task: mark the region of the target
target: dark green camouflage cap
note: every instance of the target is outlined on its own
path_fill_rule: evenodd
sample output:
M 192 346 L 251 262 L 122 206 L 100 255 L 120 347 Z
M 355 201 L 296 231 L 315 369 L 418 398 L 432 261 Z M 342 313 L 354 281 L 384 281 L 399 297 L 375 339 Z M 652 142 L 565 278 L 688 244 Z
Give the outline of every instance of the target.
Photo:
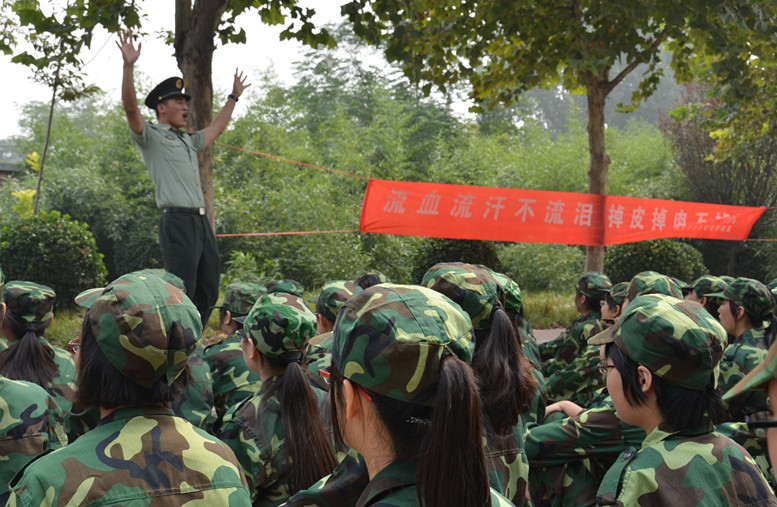
M 655 271 L 643 271 L 634 276 L 629 284 L 628 293 L 629 302 L 641 295 L 652 294 L 659 294 L 671 296 L 682 299 L 683 297 L 680 287 L 669 277 Z
M 741 277 L 736 279 L 729 284 L 720 292 L 707 294 L 707 297 L 717 297 L 732 301 L 735 305 L 744 307 L 745 311 L 757 318 L 764 319 L 768 318 L 772 313 L 775 306 L 775 302 L 771 292 L 762 282 L 749 278 Z
M 354 282 L 357 285 L 362 289 L 368 288 L 372 286 L 384 283 L 391 283 L 390 279 L 386 275 L 379 271 L 375 270 L 369 270 L 364 272 L 357 276 Z
M 160 278 L 164 281 L 174 286 L 186 294 L 185 282 L 180 277 L 164 269 L 158 268 L 147 268 L 149 269 L 138 270 L 133 273 L 140 274 L 148 274 L 156 276 Z
M 491 270 L 487 270 L 497 281 L 502 286 L 505 297 L 505 309 L 510 310 L 516 313 L 520 313 L 522 306 L 522 292 L 518 284 L 506 275 Z
M 615 301 L 618 306 L 622 305 L 625 298 L 628 294 L 629 282 L 619 282 L 613 286 L 610 292 L 610 297 Z
M 340 309 L 347 300 L 355 294 L 362 291 L 361 287 L 355 283 L 345 280 L 336 280 L 325 283 L 319 295 L 316 299 L 316 311 L 330 321 L 334 322 Z
M 605 275 L 601 273 L 591 271 L 589 272 L 585 272 L 575 285 L 575 288 L 582 294 L 595 299 L 603 299 L 613 286 L 609 278 Z
M 142 387 L 150 388 L 163 377 L 170 385 L 184 369 L 191 354 L 196 349 L 201 337 L 202 327 L 200 316 L 195 306 L 181 290 L 153 275 L 129 273 L 124 275 L 107 285 L 95 299 L 88 311 L 86 317 L 100 349 L 113 366 L 123 375 Z
M 48 322 L 53 316 L 53 308 L 56 297 L 54 290 L 47 286 L 25 281 L 14 280 L 7 283 L 3 289 L 2 298 L 6 305 L 7 310 L 29 324 L 36 324 Z
M 431 267 L 424 275 L 420 285 L 435 290 L 445 295 L 459 305 L 470 316 L 474 329 L 489 329 L 491 325 L 491 315 L 497 305 L 503 304 L 504 294 L 503 288 L 490 273 L 483 269 L 469 264 L 458 262 L 439 263 Z
M 309 339 L 316 335 L 316 317 L 302 298 L 285 292 L 277 292 L 263 295 L 253 306 L 245 319 L 243 325 L 246 336 L 250 338 L 259 352 L 272 359 L 281 358 L 290 361 L 299 361 Z
M 304 294 L 304 288 L 302 284 L 296 280 L 286 279 L 285 280 L 273 281 L 266 285 L 267 293 L 272 293 L 283 292 L 294 295 L 302 298 Z
M 588 345 L 600 345 L 612 342 L 637 363 L 646 367 L 655 374 L 671 383 L 693 390 L 703 391 L 711 381 L 716 385 L 718 374 L 718 364 L 722 356 L 726 337 L 726 331 L 700 304 L 660 294 L 649 294 L 636 297 L 629 305 L 615 325 L 588 340 Z
M 335 323 L 332 356 L 332 363 L 344 377 L 365 388 L 400 401 L 430 406 L 434 405 L 440 378 L 441 360 L 451 354 L 466 362 L 471 363 L 474 348 L 471 320 L 461 307 L 439 292 L 419 286 L 388 284 L 380 284 L 353 296 L 341 310 Z
M 267 288 L 259 284 L 251 282 L 237 282 L 227 285 L 223 301 L 221 305 L 213 308 L 223 308 L 231 312 L 235 316 L 247 315 L 253 306 L 260 297 L 267 292 Z
M 719 275 L 720 278 L 727 284 L 728 284 L 734 281 L 735 279 L 736 278 L 728 275 Z
M 719 277 L 712 275 L 702 275 L 702 276 L 693 281 L 689 289 L 695 291 L 698 297 L 709 297 L 711 293 L 719 293 L 723 291 L 727 284 Z

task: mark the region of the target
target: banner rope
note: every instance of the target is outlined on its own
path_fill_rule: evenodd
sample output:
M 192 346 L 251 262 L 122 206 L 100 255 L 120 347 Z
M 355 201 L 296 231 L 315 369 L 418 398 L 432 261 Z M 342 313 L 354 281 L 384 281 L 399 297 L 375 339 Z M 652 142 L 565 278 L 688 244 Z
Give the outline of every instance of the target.
M 219 234 L 214 235 L 217 237 L 230 237 L 253 236 L 265 236 L 288 235 L 322 234 L 337 233 L 346 233 L 359 232 L 358 228 L 349 230 L 339 230 L 317 231 L 301 231 L 279 232 L 250 233 L 241 233 Z
M 330 172 L 346 176 L 364 180 L 368 180 L 369 178 L 357 175 L 312 164 L 310 164 L 282 157 L 264 153 L 218 142 L 214 144 L 249 153 L 285 162 L 304 166 L 316 169 Z

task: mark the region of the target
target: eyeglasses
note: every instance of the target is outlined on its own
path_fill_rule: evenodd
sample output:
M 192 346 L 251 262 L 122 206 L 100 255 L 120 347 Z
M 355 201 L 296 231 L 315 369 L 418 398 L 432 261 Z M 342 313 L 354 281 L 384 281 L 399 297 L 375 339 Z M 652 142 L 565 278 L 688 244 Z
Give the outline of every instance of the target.
M 600 362 L 596 365 L 601 374 L 606 376 L 610 368 L 614 368 L 616 366 L 606 364 L 606 362 Z
M 73 354 L 77 354 L 80 348 L 80 337 L 77 337 L 70 341 L 68 344 L 70 350 Z
M 327 385 L 331 384 L 331 374 L 330 367 L 319 369 L 318 374 L 321 378 L 322 377 Z M 361 393 L 368 401 L 372 402 L 373 400 L 371 395 L 361 386 L 355 383 L 351 382 Z

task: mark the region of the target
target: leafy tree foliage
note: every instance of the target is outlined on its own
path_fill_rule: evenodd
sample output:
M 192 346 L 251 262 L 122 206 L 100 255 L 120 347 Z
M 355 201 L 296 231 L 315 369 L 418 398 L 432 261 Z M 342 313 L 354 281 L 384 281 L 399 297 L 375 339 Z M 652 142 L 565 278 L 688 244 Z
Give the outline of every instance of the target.
M 702 254 L 690 244 L 672 239 L 657 239 L 617 245 L 607 247 L 606 256 L 607 273 L 614 283 L 631 280 L 633 276 L 642 271 L 651 270 L 689 282 L 708 272 L 707 268 L 704 263 Z

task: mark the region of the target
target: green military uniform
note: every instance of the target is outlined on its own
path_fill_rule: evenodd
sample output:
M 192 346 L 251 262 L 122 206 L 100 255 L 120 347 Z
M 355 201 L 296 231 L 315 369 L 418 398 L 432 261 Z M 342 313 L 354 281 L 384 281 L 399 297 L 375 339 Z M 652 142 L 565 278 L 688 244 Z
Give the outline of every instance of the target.
M 0 488 L 0 502 L 4 505 L 10 494 L 9 483 L 13 476 L 29 462 L 41 453 L 68 445 L 63 422 L 63 414 L 52 397 L 41 387 L 29 382 L 12 380 L 0 377 L 0 441 L 0 453 L 2 460 L 0 467 L 0 484 L 6 485 Z
M 622 453 L 603 479 L 597 494 L 598 505 L 709 505 L 777 505 L 777 499 L 752 458 L 741 446 L 715 432 L 709 421 L 696 428 L 679 428 L 671 431 L 666 428 L 661 409 L 661 394 L 656 391 L 656 406 L 651 412 L 660 418 L 658 424 L 646 437 L 639 450 L 630 449 Z M 652 294 L 635 298 L 615 325 L 589 341 L 591 345 L 613 344 L 636 363 L 648 369 L 653 376 L 702 396 L 710 396 L 708 388 L 718 380 L 718 367 L 726 337 L 725 329 L 699 305 L 663 295 Z
M 196 352 L 188 358 L 191 377 L 189 382 L 178 399 L 171 405 L 174 414 L 187 420 L 195 426 L 210 432 L 216 419 L 213 414 L 214 398 L 210 365 Z
M 160 218 L 159 235 L 166 270 L 178 276 L 184 281 L 187 293 L 199 311 L 204 326 L 218 297 L 219 271 L 219 259 L 215 236 L 205 213 L 205 204 L 200 181 L 198 154 L 206 149 L 203 131 L 190 134 L 165 124 L 154 124 L 146 122 L 141 133 L 132 132 L 133 139 L 141 154 L 156 189 L 156 205 L 163 210 Z
M 284 507 L 354 507 L 370 480 L 365 461 L 357 452 L 351 449 L 343 458 L 331 474 L 323 478 L 309 488 L 300 491 L 290 497 Z
M 232 451 L 220 441 L 173 414 L 171 410 L 154 404 L 144 406 L 110 409 L 97 426 L 69 445 L 31 462 L 14 484 L 9 505 L 49 505 L 56 504 L 149 505 L 159 502 L 168 505 L 189 505 L 198 501 L 210 505 L 247 505 L 250 501 L 243 473 Z M 183 373 L 189 355 L 197 348 L 202 329 L 199 314 L 191 302 L 180 290 L 156 277 L 127 274 L 112 282 L 93 301 L 87 313 L 84 325 L 90 327 L 95 342 L 88 342 L 91 354 L 97 346 L 109 364 L 131 383 L 149 390 L 160 382 L 172 383 Z M 85 353 L 88 343 L 82 343 L 81 354 Z
M 557 419 L 529 428 L 525 434 L 525 451 L 532 468 L 529 482 L 532 501 L 535 506 L 548 505 L 562 507 L 568 505 L 583 506 L 596 504 L 596 493 L 602 478 L 621 452 L 630 446 L 640 446 L 645 436 L 644 430 L 621 421 L 616 415 L 612 399 L 600 390 L 590 406 L 574 416 Z
M 278 384 L 284 380 L 276 376 L 262 383 L 258 393 L 230 409 L 224 416 L 220 436 L 221 440 L 231 447 L 246 472 L 249 486 L 252 492 L 252 501 L 255 506 L 275 506 L 281 504 L 296 491 L 286 470 L 290 459 L 278 395 Z M 244 331 L 246 338 L 261 353 L 271 359 L 284 359 L 288 362 L 300 362 L 308 341 L 315 334 L 316 318 L 302 299 L 286 292 L 264 294 L 255 304 L 244 321 Z M 321 399 L 325 394 L 319 390 L 313 390 Z
M 213 383 L 214 404 L 217 416 L 217 421 L 221 420 L 228 409 L 236 405 L 247 398 L 257 393 L 261 385 L 261 380 L 259 374 L 248 369 L 245 363 L 237 336 L 234 333 L 224 340 L 209 346 L 205 350 L 205 358 L 211 368 Z

